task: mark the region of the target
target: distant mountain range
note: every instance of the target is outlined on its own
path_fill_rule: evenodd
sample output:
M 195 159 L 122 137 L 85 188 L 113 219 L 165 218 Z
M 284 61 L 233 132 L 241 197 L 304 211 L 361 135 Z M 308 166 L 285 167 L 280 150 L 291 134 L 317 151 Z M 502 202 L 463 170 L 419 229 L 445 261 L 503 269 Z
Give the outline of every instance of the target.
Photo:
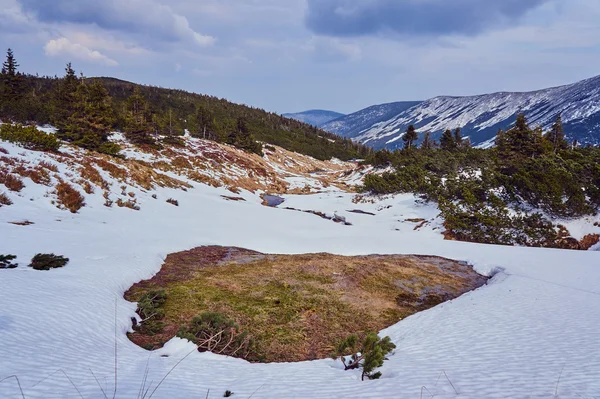
M 325 124 L 336 119 L 346 116 L 344 114 L 332 111 L 324 110 L 309 110 L 304 112 L 296 113 L 291 113 L 283 114 L 283 116 L 289 118 L 318 127 L 320 127 Z
M 474 145 L 484 147 L 491 146 L 499 129 L 508 129 L 514 122 L 518 113 L 525 113 L 531 125 L 548 129 L 558 115 L 562 114 L 565 131 L 570 140 L 576 139 L 581 144 L 600 145 L 600 76 L 573 84 L 530 92 L 503 92 L 476 96 L 460 97 L 440 96 L 421 102 L 402 102 L 373 106 L 327 123 L 321 126 L 325 130 L 349 138 L 377 149 L 385 148 L 394 149 L 403 147 L 402 136 L 410 124 L 414 125 L 422 137 L 428 130 L 434 139 L 439 138 L 445 129 L 461 128 L 464 136 L 468 136 Z

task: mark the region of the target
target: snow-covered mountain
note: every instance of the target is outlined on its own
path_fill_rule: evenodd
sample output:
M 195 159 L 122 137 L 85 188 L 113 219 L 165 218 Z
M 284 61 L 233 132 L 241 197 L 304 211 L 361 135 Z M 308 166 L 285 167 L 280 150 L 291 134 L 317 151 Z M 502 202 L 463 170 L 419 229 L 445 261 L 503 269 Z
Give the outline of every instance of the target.
M 322 127 L 326 130 L 350 138 L 373 147 L 394 149 L 402 146 L 401 138 L 407 127 L 413 123 L 421 135 L 430 130 L 434 138 L 439 138 L 445 129 L 463 128 L 463 136 L 469 136 L 474 145 L 485 146 L 491 145 L 499 129 L 505 129 L 514 123 L 517 114 L 524 112 L 533 126 L 540 125 L 546 129 L 552 124 L 558 114 L 562 114 L 565 131 L 569 139 L 576 139 L 583 144 L 600 144 L 600 75 L 574 84 L 530 92 L 506 92 L 464 97 L 439 96 L 403 109 L 397 103 L 374 106 L 329 123 Z
M 304 112 L 296 113 L 291 113 L 283 114 L 283 116 L 289 118 L 293 119 L 315 126 L 319 127 L 329 122 L 334 120 L 345 116 L 345 114 L 340 113 L 332 111 L 324 110 L 309 110 Z

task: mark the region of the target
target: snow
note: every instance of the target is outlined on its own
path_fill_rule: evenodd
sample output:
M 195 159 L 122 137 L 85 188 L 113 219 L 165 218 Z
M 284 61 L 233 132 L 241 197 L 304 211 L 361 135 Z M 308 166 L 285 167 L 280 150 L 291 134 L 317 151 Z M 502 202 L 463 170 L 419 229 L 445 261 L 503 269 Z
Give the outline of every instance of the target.
M 412 195 L 401 195 L 353 203 L 354 196 L 334 189 L 312 195 L 286 195 L 284 206 L 344 216 L 353 226 L 346 226 L 305 213 L 261 206 L 259 196 L 243 190 L 247 202 L 226 201 L 220 196 L 231 194 L 226 190 L 196 183 L 187 191 L 157 187 L 158 201 L 142 190 L 136 192 L 142 211 L 103 206 L 100 192 L 86 198 L 87 205 L 76 215 L 56 209 L 45 196 L 48 188 L 27 182 L 22 194 L 9 193 L 15 205 L 0 208 L 0 253 L 14 253 L 21 265 L 15 270 L 0 270 L 0 379 L 17 374 L 27 398 L 80 398 L 64 371 L 85 398 L 104 398 L 93 375 L 111 398 L 114 387 L 114 356 L 116 339 L 118 359 L 117 398 L 137 398 L 147 369 L 147 385 L 154 387 L 180 361 L 152 398 L 207 398 L 219 398 L 229 389 L 239 398 L 326 398 L 351 397 L 372 398 L 426 398 L 589 398 L 600 396 L 600 343 L 597 332 L 600 319 L 600 253 L 596 252 L 508 247 L 444 241 L 434 205 L 416 203 Z M 390 335 L 398 348 L 384 366 L 382 380 L 361 382 L 359 372 L 344 372 L 333 359 L 285 364 L 250 364 L 244 361 L 195 351 L 190 343 L 176 338 L 159 351 L 149 352 L 132 344 L 126 336 L 136 306 L 121 297 L 131 285 L 156 273 L 167 254 L 203 245 L 241 246 L 266 253 L 405 254 L 430 254 L 468 261 L 481 273 L 494 276 L 489 285 L 404 320 L 381 333 Z M 71 258 L 66 268 L 40 273 L 25 266 L 36 252 L 51 252 Z M 0 382 L 0 398 L 21 398 L 14 379 Z M 42 155 L 3 145 L 12 155 L 21 152 L 30 157 Z M 430 223 L 415 232 L 414 218 L 424 218 Z M 26 219 L 36 224 L 21 227 L 7 223 Z M 179 199 L 179 208 L 163 202 L 169 196 Z M 347 212 L 356 209 L 372 212 L 375 216 Z

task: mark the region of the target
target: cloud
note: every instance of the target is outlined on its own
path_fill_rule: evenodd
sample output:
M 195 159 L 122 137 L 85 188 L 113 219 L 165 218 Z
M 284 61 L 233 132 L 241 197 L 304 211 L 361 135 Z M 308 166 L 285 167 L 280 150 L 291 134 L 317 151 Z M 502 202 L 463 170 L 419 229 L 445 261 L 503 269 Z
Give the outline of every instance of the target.
M 49 56 L 67 56 L 76 59 L 88 62 L 98 63 L 109 66 L 117 66 L 118 64 L 116 61 L 97 51 L 91 49 L 81 44 L 72 42 L 68 39 L 63 37 L 55 40 L 50 40 L 45 46 L 45 53 Z
M 362 56 L 361 48 L 355 44 L 345 42 L 337 38 L 319 37 L 313 37 L 304 48 L 314 55 L 315 60 L 322 62 L 335 62 L 354 61 L 359 60 Z
M 390 32 L 401 36 L 424 37 L 437 37 L 457 35 L 474 36 L 486 31 L 513 24 L 529 11 L 549 1 L 548 0 L 386 0 L 308 0 L 308 7 L 305 18 L 305 24 L 313 33 L 331 36 L 363 36 Z
M 161 4 L 154 0 L 125 0 L 121 1 L 107 0 L 58 0 L 50 1 L 28 0 L 19 0 L 25 12 L 35 15 L 39 21 L 47 23 L 61 23 L 94 24 L 101 28 L 139 34 L 163 41 L 187 41 L 203 47 L 213 45 L 216 39 L 211 36 L 201 34 L 192 29 L 187 18 L 175 12 L 171 7 Z

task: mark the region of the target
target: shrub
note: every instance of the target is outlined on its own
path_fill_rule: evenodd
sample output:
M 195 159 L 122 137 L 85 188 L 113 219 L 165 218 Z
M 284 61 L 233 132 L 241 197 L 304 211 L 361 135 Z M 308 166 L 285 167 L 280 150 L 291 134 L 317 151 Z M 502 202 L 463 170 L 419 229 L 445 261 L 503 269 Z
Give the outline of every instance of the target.
M 8 206 L 13 204 L 12 200 L 4 193 L 2 192 L 0 192 L 0 207 L 3 206 Z
M 136 311 L 142 319 L 139 325 L 136 329 L 145 334 L 153 335 L 159 332 L 163 329 L 164 325 L 161 321 L 164 317 L 165 313 L 163 307 L 167 299 L 167 295 L 165 290 L 153 290 L 143 295 L 138 303 L 138 307 Z
M 129 200 L 125 201 L 124 200 L 120 198 L 116 200 L 116 204 L 120 207 L 128 208 L 134 210 L 138 211 L 141 209 L 139 205 L 137 205 L 137 200 L 127 199 Z
M 60 147 L 60 141 L 53 135 L 45 133 L 32 126 L 13 125 L 9 124 L 3 124 L 0 128 L 0 139 L 15 143 L 21 144 L 28 149 L 44 151 L 57 151 Z
M 97 151 L 101 153 L 102 153 L 113 156 L 118 156 L 120 151 L 121 151 L 121 147 L 117 143 L 109 142 L 103 142 L 99 147 Z
M 13 269 L 19 266 L 18 265 L 18 264 L 11 262 L 17 257 L 14 255 L 0 255 L 0 269 Z
M 182 326 L 177 334 L 179 338 L 187 339 L 197 345 L 200 352 L 208 351 L 229 356 L 237 356 L 245 359 L 251 351 L 253 343 L 250 336 L 246 332 L 242 332 L 234 321 L 222 313 L 216 312 L 205 312 L 193 318 L 188 326 Z
M 54 254 L 36 254 L 33 258 L 29 266 L 36 270 L 42 270 L 47 271 L 52 269 L 64 267 L 69 261 L 69 259 L 62 256 L 58 256 Z
M 4 184 L 8 190 L 16 192 L 20 192 L 25 186 L 22 180 L 17 176 L 11 174 L 5 173 L 1 173 L 0 171 L 0 183 Z
M 169 198 L 166 202 L 171 204 L 175 206 L 179 206 L 179 202 L 176 200 L 172 198 Z
M 366 377 L 370 379 L 376 379 L 380 378 L 382 374 L 374 370 L 382 366 L 387 355 L 393 351 L 396 347 L 391 341 L 390 337 L 386 337 L 382 339 L 375 333 L 368 333 L 360 345 L 358 336 L 353 334 L 349 336 L 339 344 L 333 357 L 340 358 L 346 370 L 362 368 L 362 381 Z M 350 359 L 346 359 L 346 355 L 350 355 Z
M 77 213 L 78 210 L 85 206 L 85 198 L 74 188 L 69 184 L 61 180 L 56 187 L 56 194 L 60 204 L 73 213 Z

